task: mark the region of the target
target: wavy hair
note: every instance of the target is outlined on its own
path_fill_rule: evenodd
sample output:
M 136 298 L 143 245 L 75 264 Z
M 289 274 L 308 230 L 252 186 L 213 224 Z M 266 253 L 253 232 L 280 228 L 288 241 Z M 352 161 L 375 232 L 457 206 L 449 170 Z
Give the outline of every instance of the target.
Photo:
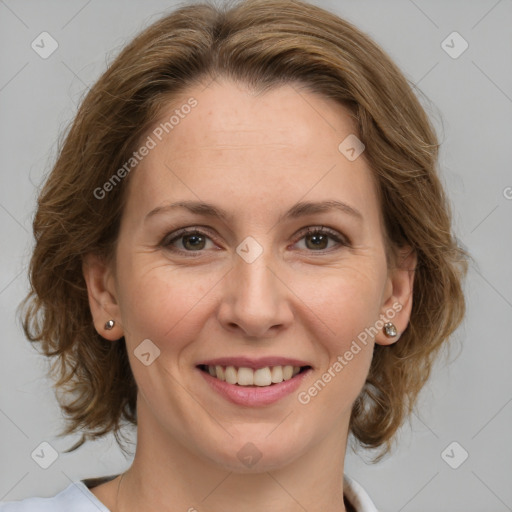
M 123 425 L 136 423 L 136 388 L 123 341 L 107 344 L 93 326 L 82 268 L 83 257 L 91 252 L 110 257 L 115 248 L 129 175 L 110 191 L 107 200 L 99 200 L 95 194 L 133 154 L 141 139 L 166 105 L 189 87 L 222 75 L 261 92 L 286 83 L 297 83 L 348 108 L 358 127 L 358 136 L 366 146 L 365 156 L 377 183 L 389 250 L 408 245 L 417 253 L 411 322 L 397 343 L 387 346 L 376 345 L 367 380 L 353 407 L 349 430 L 364 448 L 382 448 L 380 457 L 389 451 L 394 434 L 413 409 L 419 392 L 428 378 L 436 355 L 463 318 L 465 305 L 461 282 L 467 269 L 467 254 L 459 247 L 452 232 L 450 208 L 438 175 L 438 142 L 436 134 L 410 83 L 382 49 L 350 23 L 320 8 L 297 0 L 248 0 L 221 7 L 206 3 L 183 6 L 149 26 L 121 51 L 85 97 L 59 149 L 57 160 L 39 195 L 33 227 L 36 242 L 29 269 L 31 289 L 23 304 L 23 325 L 27 337 L 49 357 L 59 402 L 69 423 L 62 434 L 81 433 L 81 440 L 68 451 L 112 431 L 119 443 Z

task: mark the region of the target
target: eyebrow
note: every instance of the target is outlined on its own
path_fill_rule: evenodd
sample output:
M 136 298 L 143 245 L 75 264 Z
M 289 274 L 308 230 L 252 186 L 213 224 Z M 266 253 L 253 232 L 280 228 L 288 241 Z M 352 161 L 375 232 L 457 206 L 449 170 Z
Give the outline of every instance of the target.
M 280 216 L 278 222 L 282 222 L 283 220 L 294 219 L 304 216 L 336 210 L 340 211 L 362 221 L 363 216 L 357 209 L 343 202 L 336 200 L 327 200 L 319 202 L 301 202 L 296 204 L 286 212 Z M 185 209 L 195 214 L 216 218 L 225 222 L 231 217 L 227 211 L 208 203 L 196 201 L 180 201 L 159 206 L 150 211 L 145 217 L 145 221 L 154 216 L 162 213 L 166 213 L 178 209 Z

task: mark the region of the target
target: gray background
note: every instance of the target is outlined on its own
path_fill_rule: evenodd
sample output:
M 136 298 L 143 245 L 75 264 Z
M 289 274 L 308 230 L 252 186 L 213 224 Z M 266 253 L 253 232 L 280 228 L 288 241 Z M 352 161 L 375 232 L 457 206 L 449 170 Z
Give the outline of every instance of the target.
M 384 462 L 371 466 L 366 453 L 347 453 L 346 472 L 365 487 L 381 512 L 439 511 L 496 512 L 512 510 L 512 444 L 510 440 L 512 421 L 511 335 L 512 289 L 511 253 L 512 177 L 512 0 L 450 1 L 402 0 L 314 1 L 348 19 L 374 38 L 392 57 L 429 100 L 421 100 L 432 117 L 442 141 L 441 166 L 453 208 L 457 236 L 475 258 L 467 280 L 468 313 L 465 324 L 457 331 L 451 365 L 441 361 L 421 395 L 419 411 L 399 433 L 397 449 Z M 87 87 L 97 79 L 107 64 L 135 34 L 177 3 L 172 1 L 28 1 L 0 0 L 0 152 L 1 156 L 0 219 L 0 316 L 2 328 L 0 367 L 0 500 L 13 500 L 35 495 L 52 496 L 76 479 L 118 473 L 129 465 L 110 437 L 70 454 L 61 454 L 46 471 L 37 465 L 30 454 L 45 440 L 59 452 L 70 446 L 73 439 L 57 438 L 63 422 L 49 382 L 45 375 L 46 363 L 24 339 L 15 311 L 27 288 L 26 268 L 32 243 L 31 226 L 37 187 L 55 159 L 57 138 L 72 117 Z M 45 30 L 58 41 L 59 47 L 48 59 L 42 59 L 31 47 L 31 42 Z M 440 43 L 455 30 L 469 43 L 469 48 L 455 60 L 445 52 Z M 460 464 L 464 449 L 470 456 L 455 470 L 444 461 Z M 455 440 L 458 444 L 443 460 L 441 453 Z M 449 43 L 457 50 L 460 42 Z

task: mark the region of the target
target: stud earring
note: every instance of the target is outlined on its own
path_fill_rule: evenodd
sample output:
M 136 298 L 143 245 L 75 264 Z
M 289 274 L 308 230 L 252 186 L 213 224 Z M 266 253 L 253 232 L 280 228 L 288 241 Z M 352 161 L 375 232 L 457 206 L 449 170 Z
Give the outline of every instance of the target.
M 111 319 L 107 321 L 104 326 L 105 330 L 110 330 L 114 327 L 115 323 L 115 321 Z
M 398 333 L 396 326 L 393 323 L 389 322 L 384 325 L 383 330 L 384 334 L 389 338 L 396 337 Z

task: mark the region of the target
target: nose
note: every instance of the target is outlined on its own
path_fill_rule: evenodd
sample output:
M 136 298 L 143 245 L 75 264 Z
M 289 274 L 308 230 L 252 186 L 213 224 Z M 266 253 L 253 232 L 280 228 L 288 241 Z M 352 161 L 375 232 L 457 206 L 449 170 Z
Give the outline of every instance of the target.
M 285 284 L 283 277 L 279 275 L 278 266 L 274 261 L 264 253 L 250 264 L 237 255 L 234 256 L 234 265 L 224 284 L 222 301 L 218 311 L 218 319 L 225 329 L 232 332 L 237 332 L 247 338 L 268 338 L 287 328 L 293 322 L 293 312 L 291 308 L 291 298 L 293 294 Z

